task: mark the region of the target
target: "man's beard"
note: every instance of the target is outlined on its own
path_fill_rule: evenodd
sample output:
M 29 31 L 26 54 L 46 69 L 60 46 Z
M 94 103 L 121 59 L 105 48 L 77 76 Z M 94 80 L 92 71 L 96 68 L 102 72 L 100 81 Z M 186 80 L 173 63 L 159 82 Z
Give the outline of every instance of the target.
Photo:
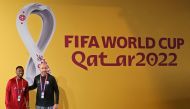
M 21 78 L 22 78 L 23 74 L 18 74 L 18 77 Z
M 40 74 L 43 76 L 44 76 L 48 73 L 45 71 Z

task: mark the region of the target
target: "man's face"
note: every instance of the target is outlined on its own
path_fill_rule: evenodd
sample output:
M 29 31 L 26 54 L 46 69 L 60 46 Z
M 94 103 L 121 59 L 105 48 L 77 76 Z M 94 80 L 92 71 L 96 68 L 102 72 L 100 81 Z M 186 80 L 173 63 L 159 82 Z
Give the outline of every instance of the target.
M 43 63 L 40 65 L 40 71 L 42 76 L 46 75 L 48 72 L 48 68 L 47 64 Z
M 24 69 L 22 68 L 17 68 L 16 71 L 16 75 L 20 78 L 22 78 L 24 74 Z

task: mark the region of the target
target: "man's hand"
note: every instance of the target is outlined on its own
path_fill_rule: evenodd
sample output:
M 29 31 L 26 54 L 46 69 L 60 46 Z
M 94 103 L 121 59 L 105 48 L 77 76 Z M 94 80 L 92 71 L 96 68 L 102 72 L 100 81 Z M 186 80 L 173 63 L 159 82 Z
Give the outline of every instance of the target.
M 26 109 L 30 109 L 29 105 L 28 107 L 27 105 Z
M 58 109 L 58 104 L 54 104 L 54 105 L 53 109 Z
M 26 101 L 26 109 L 30 109 L 29 103 L 30 102 Z

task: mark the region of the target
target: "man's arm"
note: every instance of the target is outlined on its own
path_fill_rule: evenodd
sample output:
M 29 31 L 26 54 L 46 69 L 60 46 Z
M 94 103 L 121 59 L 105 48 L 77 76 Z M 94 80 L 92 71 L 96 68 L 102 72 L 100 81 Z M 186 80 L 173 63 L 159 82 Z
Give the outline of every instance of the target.
M 11 81 L 9 80 L 6 87 L 6 94 L 5 101 L 6 109 L 10 109 L 10 103 L 11 89 Z
M 54 84 L 52 85 L 54 85 L 55 97 L 56 98 L 55 101 L 56 99 L 55 104 L 57 104 L 59 103 L 59 91 L 57 83 L 54 77 L 53 80 Z
M 25 95 L 25 99 L 26 107 L 29 108 L 29 94 L 28 81 L 26 85 Z
M 35 76 L 34 80 L 33 85 L 32 85 L 27 88 L 30 90 L 32 90 L 37 88 L 37 80 Z

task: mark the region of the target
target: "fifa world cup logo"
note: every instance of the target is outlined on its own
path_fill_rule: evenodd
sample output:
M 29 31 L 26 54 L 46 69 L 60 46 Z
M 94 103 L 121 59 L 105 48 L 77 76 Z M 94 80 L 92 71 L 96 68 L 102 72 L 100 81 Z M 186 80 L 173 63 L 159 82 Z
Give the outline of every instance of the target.
M 43 55 L 52 37 L 55 30 L 55 26 L 56 24 L 54 15 L 50 8 L 44 5 L 37 3 L 34 3 L 27 5 L 20 10 L 17 16 L 16 20 L 16 24 L 19 35 L 28 51 L 30 55 L 26 68 L 26 78 L 28 81 L 30 86 L 32 84 L 35 76 L 40 73 L 39 68 L 39 64 L 44 63 L 42 62 L 46 63 L 45 59 Z M 30 33 L 27 26 L 27 20 L 30 15 L 31 14 L 35 14 L 39 15 L 42 19 L 43 24 L 42 25 L 42 30 L 39 39 L 36 43 L 34 42 Z

